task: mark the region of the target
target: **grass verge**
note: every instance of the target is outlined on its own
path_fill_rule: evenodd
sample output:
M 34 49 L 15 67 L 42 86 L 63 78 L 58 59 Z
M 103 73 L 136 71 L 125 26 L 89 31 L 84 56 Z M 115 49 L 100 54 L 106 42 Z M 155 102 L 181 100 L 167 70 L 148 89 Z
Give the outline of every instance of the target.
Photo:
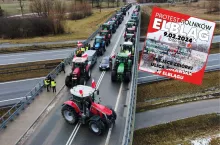
M 5 67 L 4 65 L 0 66 L 0 75 L 1 73 L 0 82 L 2 82 L 11 81 L 16 80 L 32 78 L 45 76 L 55 68 L 61 61 L 61 59 L 57 59 L 59 60 L 51 60 L 36 62 L 25 63 L 6 65 Z
M 0 108 L 0 117 L 1 117 L 6 113 L 8 113 L 6 112 L 12 108 L 10 107 L 6 107 L 4 108 Z M 10 116 L 7 115 L 3 118 L 6 119 Z M 12 113 L 16 110 L 14 109 L 12 109 L 11 112 Z M 0 124 L 4 121 L 0 120 Z
M 137 97 L 136 112 L 140 112 L 155 108 L 156 107 L 157 109 L 159 105 L 165 106 L 183 102 L 181 101 L 195 101 L 200 99 L 192 99 L 195 97 L 207 95 L 212 94 L 208 91 L 212 91 L 212 93 L 216 93 L 219 91 L 220 84 L 219 83 L 220 75 L 220 71 L 215 71 L 213 72 L 205 73 L 203 80 L 203 84 L 200 86 L 195 85 L 183 82 L 176 80 L 165 80 L 160 82 L 156 82 L 149 84 L 144 84 L 138 85 L 137 93 Z M 209 99 L 209 97 L 205 98 L 203 99 Z M 198 94 L 200 93 L 205 93 L 203 94 Z
M 35 46 L 37 45 L 33 46 L 19 47 L 2 48 L 0 50 L 0 54 L 12 53 L 25 52 L 37 51 L 46 50 L 51 50 L 62 49 L 66 49 L 68 47 L 77 47 L 76 43 L 72 43 L 68 44 L 59 44 L 47 45 Z
M 63 41 L 72 40 L 87 39 L 89 35 L 90 35 L 103 23 L 115 12 L 115 8 L 111 8 L 109 9 L 102 9 L 101 14 L 98 9 L 94 10 L 93 9 L 93 14 L 90 16 L 83 19 L 74 21 L 75 20 L 67 20 L 62 23 L 64 25 L 65 31 L 66 34 L 59 35 L 53 36 L 55 35 L 40 37 L 29 38 L 21 39 L 0 39 L 1 43 L 15 43 L 13 44 L 20 43 L 25 43 L 44 42 Z
M 180 120 L 168 123 L 155 126 L 147 128 L 140 129 L 135 131 L 134 132 L 133 144 L 136 145 L 162 145 L 160 144 L 167 145 L 180 144 L 180 143 L 185 145 L 188 144 L 190 145 L 190 140 L 197 138 L 197 137 L 206 136 L 219 133 L 220 129 L 219 127 L 220 117 L 218 114 L 208 114 L 206 115 L 202 115 L 190 118 Z

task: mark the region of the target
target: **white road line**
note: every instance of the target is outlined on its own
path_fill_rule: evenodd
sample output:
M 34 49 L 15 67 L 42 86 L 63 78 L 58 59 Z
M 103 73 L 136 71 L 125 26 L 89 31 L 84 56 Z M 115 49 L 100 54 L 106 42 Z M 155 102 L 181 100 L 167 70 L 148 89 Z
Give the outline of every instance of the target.
M 74 133 L 70 141 L 69 145 L 71 145 L 73 141 L 73 140 L 75 137 L 81 125 L 81 123 L 80 123 Z
M 120 98 L 121 98 L 122 89 L 123 87 L 123 83 L 121 83 L 119 91 L 117 98 L 116 105 L 115 106 L 115 110 L 114 108 L 115 112 L 117 112 L 118 107 Z M 110 140 L 112 130 L 113 126 L 112 124 L 111 127 L 109 129 L 106 140 L 105 145 L 108 145 Z
M 123 87 L 123 83 L 121 83 L 119 91 L 116 102 L 115 109 L 114 109 L 116 113 L 118 108 L 120 98 L 121 98 L 122 89 Z M 112 124 L 111 127 L 109 129 L 106 140 L 105 145 L 109 145 L 109 143 L 110 139 L 113 126 Z M 122 32 L 124 31 L 125 27 L 124 25 L 124 29 L 123 27 Z M 126 23 L 127 23 L 129 19 L 128 19 Z M 122 34 L 121 32 L 121 34 L 120 37 Z
M 26 97 L 19 97 L 21 98 L 16 98 L 5 100 L 1 100 L 0 103 L 5 102 L 11 101 L 24 99 Z
M 60 53 L 65 52 L 71 52 L 75 49 L 73 48 L 67 48 L 68 50 L 63 49 L 64 50 L 53 50 L 45 51 L 31 52 L 26 52 L 22 54 L 21 53 L 15 54 L 8 54 L 0 55 L 0 59 L 2 57 L 13 57 L 14 56 L 15 57 L 19 56 L 19 57 L 27 55 L 32 55 L 41 54 L 39 55 L 52 53 L 62 52 Z M 73 49 L 71 50 L 68 49 Z
M 72 138 L 73 133 L 74 134 L 76 129 L 77 129 L 78 126 L 80 126 L 80 123 L 77 123 L 69 138 L 66 144 L 67 145 L 71 145 L 70 141 Z
M 5 84 L 14 83 L 21 82 L 34 80 L 46 78 L 44 77 L 40 77 L 38 78 L 34 78 L 21 80 L 12 81 L 4 82 L 0 83 L 0 85 Z

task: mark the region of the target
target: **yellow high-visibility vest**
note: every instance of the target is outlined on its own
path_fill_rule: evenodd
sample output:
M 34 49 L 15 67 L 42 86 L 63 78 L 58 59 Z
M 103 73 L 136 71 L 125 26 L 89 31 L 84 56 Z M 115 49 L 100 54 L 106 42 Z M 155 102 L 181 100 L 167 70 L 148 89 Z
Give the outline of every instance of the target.
M 48 80 L 45 79 L 44 81 L 45 85 L 49 85 Z
M 51 81 L 51 86 L 54 87 L 56 86 L 56 82 L 55 81 Z

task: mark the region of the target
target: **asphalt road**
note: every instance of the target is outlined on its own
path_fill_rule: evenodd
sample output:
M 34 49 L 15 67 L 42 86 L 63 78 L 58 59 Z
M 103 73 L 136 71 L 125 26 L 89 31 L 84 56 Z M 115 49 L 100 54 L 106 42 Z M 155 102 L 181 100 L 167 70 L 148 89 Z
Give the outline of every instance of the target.
M 189 103 L 178 105 L 162 108 L 157 109 L 139 113 L 136 113 L 135 122 L 135 130 L 152 126 L 169 122 L 177 120 L 195 116 L 200 115 L 212 113 L 220 113 L 220 99 L 214 99 L 210 100 L 207 100 Z
M 141 83 L 154 81 L 158 79 L 167 78 L 162 76 L 151 74 L 151 73 L 139 71 L 138 76 L 138 81 L 139 85 Z M 206 70 L 210 70 L 216 68 L 220 68 L 220 53 L 216 54 L 212 54 L 208 56 L 208 60 L 206 68 Z
M 111 73 L 109 72 L 104 73 L 100 72 L 98 68 L 101 59 L 99 56 L 97 63 L 94 67 L 92 71 L 92 76 L 96 82 L 101 82 L 99 86 L 101 101 L 102 104 L 112 106 L 113 110 L 117 105 L 117 116 L 116 125 L 113 129 L 110 140 L 109 145 L 119 145 L 122 141 L 124 130 L 125 121 L 124 112 L 124 105 L 126 101 L 127 89 L 128 88 L 127 84 L 116 83 L 112 84 L 111 79 Z M 39 125 L 33 133 L 29 138 L 24 144 L 27 145 L 65 145 L 74 130 L 75 126 L 68 125 L 62 117 L 60 112 L 62 103 L 69 98 L 70 95 L 68 90 L 66 90 L 63 95 L 59 101 L 48 115 Z M 107 137 L 107 133 L 101 136 L 97 136 L 90 132 L 87 125 L 81 125 L 78 131 L 77 129 L 75 136 L 73 133 L 74 138 L 72 142 L 68 145 L 99 145 L 104 145 L 106 141 Z M 119 46 L 123 43 L 123 39 L 122 35 L 125 27 L 125 23 L 128 19 L 128 15 L 123 22 L 117 30 L 117 32 L 113 35 L 110 46 L 108 46 L 104 56 L 109 56 L 112 51 L 119 52 Z M 89 83 L 88 81 L 88 85 L 91 85 L 91 78 Z M 130 11 L 131 13 L 131 8 Z
M 8 82 L 0 83 L 0 106 L 3 106 L 13 104 L 19 102 L 20 99 L 23 99 L 24 96 L 43 78 L 35 78 L 31 79 L 21 80 Z
M 28 92 L 29 92 L 40 79 L 41 78 L 38 78 L 34 79 L 29 79 L 25 80 L 8 82 L 4 83 L 0 83 L 0 106 L 2 106 L 12 104 L 17 102 Z M 147 72 L 139 72 L 138 75 L 138 83 L 154 81 L 158 79 L 164 78 L 166 78 L 161 76 L 152 74 Z M 208 56 L 207 69 L 205 70 L 216 68 L 220 68 L 220 54 L 212 54 Z M 96 80 L 98 79 L 97 77 Z
M 77 43 L 79 41 L 85 41 L 83 40 L 72 40 L 68 41 L 63 41 L 49 42 L 38 42 L 32 43 L 20 44 L 16 44 L 4 43 L 0 43 L 0 49 L 3 48 L 18 47 L 34 46 L 51 45 L 58 44 L 62 44 Z
M 65 48 L 67 49 L 52 50 L 46 51 L 42 51 L 30 52 L 22 53 L 4 54 L 0 55 L 0 65 L 5 65 L 12 64 L 23 63 L 32 62 L 48 60 L 63 59 L 69 56 L 70 53 L 73 52 L 74 48 Z

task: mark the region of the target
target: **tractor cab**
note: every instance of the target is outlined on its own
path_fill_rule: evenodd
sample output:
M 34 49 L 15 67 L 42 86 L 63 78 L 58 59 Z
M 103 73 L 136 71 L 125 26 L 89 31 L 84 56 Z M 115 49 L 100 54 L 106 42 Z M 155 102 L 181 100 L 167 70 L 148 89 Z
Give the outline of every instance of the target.
M 123 45 L 119 45 L 121 46 L 121 51 L 124 52 L 131 52 L 129 53 L 134 52 L 134 47 L 132 42 L 128 41 L 129 42 L 124 42 Z
M 111 20 L 112 21 L 108 21 L 108 24 L 110 25 L 110 29 L 114 34 L 116 32 L 117 26 L 116 22 Z
M 134 38 L 136 33 L 135 28 L 126 28 L 124 35 L 124 38 L 127 33 L 134 34 Z
M 138 23 L 137 23 L 135 19 L 131 19 L 127 22 L 133 22 L 136 27 Z
M 113 17 L 113 19 L 112 17 L 110 21 L 113 21 L 116 27 L 118 27 L 119 23 L 119 20 L 115 17 Z
M 75 102 L 79 107 L 82 112 L 83 110 L 83 104 L 85 103 L 86 106 L 89 110 L 92 104 L 92 102 L 95 102 L 96 95 L 99 95 L 99 91 L 91 87 L 82 85 L 78 85 L 76 86 L 71 89 L 70 90 L 70 94 L 71 92 L 72 96 L 71 100 Z M 96 92 L 98 93 L 95 93 Z
M 119 24 L 121 24 L 124 18 L 122 14 L 123 13 L 119 13 L 115 15 L 116 19 L 118 20 Z
M 136 27 L 136 23 L 134 22 L 127 22 L 126 24 L 126 28 L 134 28 L 135 30 L 136 31 L 137 31 Z
M 134 34 L 128 33 L 126 33 L 124 37 L 125 41 L 126 41 L 130 40 L 131 42 L 136 41 L 134 40 L 135 38 Z
M 96 36 L 94 40 L 93 46 L 93 50 L 96 50 L 98 55 L 103 55 L 103 54 L 106 50 L 106 42 L 104 37 L 102 36 Z
M 126 10 L 127 12 L 126 7 L 121 7 L 121 13 L 122 11 L 123 15 L 126 15 Z
M 138 17 L 133 15 L 132 17 L 131 15 L 131 18 L 133 21 L 134 19 L 137 25 L 139 21 Z
M 102 30 L 110 30 L 110 24 L 106 23 L 105 23 L 101 25 Z
M 109 38 L 110 40 L 111 36 L 111 35 L 109 31 L 107 30 L 101 30 L 99 34 L 101 34 L 99 35 L 104 37 L 104 39 Z
M 80 75 L 80 69 L 82 71 L 88 64 L 88 58 L 86 57 L 74 57 L 72 61 L 72 68 L 73 72 L 72 70 L 73 78 L 71 79 L 76 80 L 77 80 Z

